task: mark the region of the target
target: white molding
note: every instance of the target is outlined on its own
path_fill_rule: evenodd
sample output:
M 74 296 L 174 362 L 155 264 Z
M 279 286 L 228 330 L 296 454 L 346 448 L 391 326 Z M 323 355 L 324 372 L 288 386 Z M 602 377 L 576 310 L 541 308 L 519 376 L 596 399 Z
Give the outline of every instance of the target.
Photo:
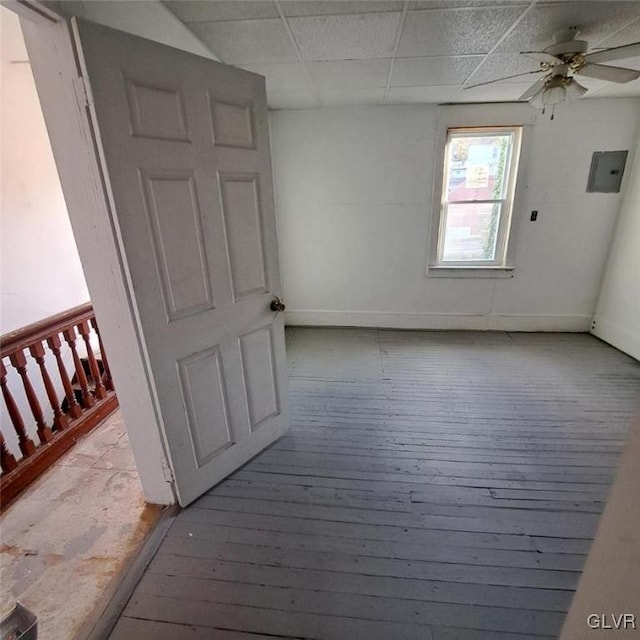
M 460 267 L 438 266 L 428 266 L 427 273 L 428 277 L 449 278 L 495 278 L 512 279 L 514 276 L 514 267 L 510 266 L 504 267 Z
M 488 316 L 489 324 L 488 330 L 507 331 L 536 332 L 577 332 L 582 333 L 589 332 L 592 319 L 592 315 L 578 315 L 528 314 L 493 314 Z
M 448 128 L 507 126 L 523 126 L 520 144 L 520 153 L 515 188 L 512 201 L 512 211 L 506 253 L 506 265 L 517 265 L 516 254 L 516 241 L 522 218 L 526 216 L 525 209 L 525 197 L 528 186 L 529 161 L 532 151 L 532 128 L 537 123 L 539 114 L 527 103 L 503 103 L 499 104 L 473 104 L 439 105 L 436 112 L 436 122 L 433 151 L 434 163 L 432 181 L 431 211 L 427 244 L 428 259 L 427 263 L 428 269 L 437 265 L 438 246 L 441 212 L 441 203 L 443 184 L 445 151 Z
M 286 325 L 291 326 L 312 326 L 373 327 L 378 328 L 444 330 L 483 330 L 537 332 L 589 332 L 592 316 L 566 315 L 472 314 L 455 314 L 410 312 L 398 313 L 375 311 L 339 311 L 317 310 L 292 310 L 286 312 Z
M 593 327 L 591 333 L 597 337 L 634 358 L 640 361 L 640 330 L 635 332 L 614 322 L 609 321 L 596 315 L 593 322 Z

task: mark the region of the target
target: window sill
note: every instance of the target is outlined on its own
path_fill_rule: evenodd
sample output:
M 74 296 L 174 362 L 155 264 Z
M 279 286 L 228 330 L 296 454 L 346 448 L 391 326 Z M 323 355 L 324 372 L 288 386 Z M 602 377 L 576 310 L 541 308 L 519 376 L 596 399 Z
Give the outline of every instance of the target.
M 427 272 L 428 277 L 455 278 L 504 278 L 508 279 L 513 278 L 514 267 L 498 267 L 468 266 L 429 266 Z

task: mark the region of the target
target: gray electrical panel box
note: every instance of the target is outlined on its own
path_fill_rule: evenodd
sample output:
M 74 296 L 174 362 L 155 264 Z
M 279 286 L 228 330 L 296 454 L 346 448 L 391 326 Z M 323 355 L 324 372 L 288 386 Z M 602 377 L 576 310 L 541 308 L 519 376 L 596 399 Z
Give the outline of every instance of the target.
M 590 193 L 594 192 L 609 193 L 619 193 L 628 152 L 624 151 L 593 152 L 592 159 L 586 191 Z

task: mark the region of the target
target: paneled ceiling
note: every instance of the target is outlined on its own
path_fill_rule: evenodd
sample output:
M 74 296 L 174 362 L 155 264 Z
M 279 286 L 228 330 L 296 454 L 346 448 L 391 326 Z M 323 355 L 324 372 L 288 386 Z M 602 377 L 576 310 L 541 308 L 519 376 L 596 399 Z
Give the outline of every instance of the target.
M 460 102 L 490 102 L 516 100 L 534 80 L 518 78 L 467 90 L 465 86 L 504 76 L 536 70 L 538 63 L 518 54 L 524 50 L 539 50 L 551 44 L 554 32 L 571 25 L 580 27 L 580 38 L 590 41 L 590 51 L 640 41 L 640 0 L 563 1 L 499 0 L 256 0 L 168 0 L 164 3 L 221 61 L 265 75 L 270 108 L 304 108 L 325 106 Z M 609 97 L 640 96 L 640 79 L 623 85 L 583 78 L 579 81 L 590 89 L 585 97 Z M 640 58 L 616 61 L 610 64 L 640 69 Z

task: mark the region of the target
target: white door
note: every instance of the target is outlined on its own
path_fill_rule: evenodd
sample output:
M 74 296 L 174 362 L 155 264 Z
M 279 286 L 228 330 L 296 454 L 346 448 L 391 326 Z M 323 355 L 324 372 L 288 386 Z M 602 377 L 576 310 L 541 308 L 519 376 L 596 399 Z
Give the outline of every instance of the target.
M 281 436 L 288 426 L 286 371 L 283 314 L 271 309 L 271 303 L 281 295 L 264 80 L 257 75 L 95 24 L 74 21 L 74 35 L 82 73 L 89 86 L 91 111 L 125 258 L 157 398 L 158 411 L 180 504 L 186 505 Z

